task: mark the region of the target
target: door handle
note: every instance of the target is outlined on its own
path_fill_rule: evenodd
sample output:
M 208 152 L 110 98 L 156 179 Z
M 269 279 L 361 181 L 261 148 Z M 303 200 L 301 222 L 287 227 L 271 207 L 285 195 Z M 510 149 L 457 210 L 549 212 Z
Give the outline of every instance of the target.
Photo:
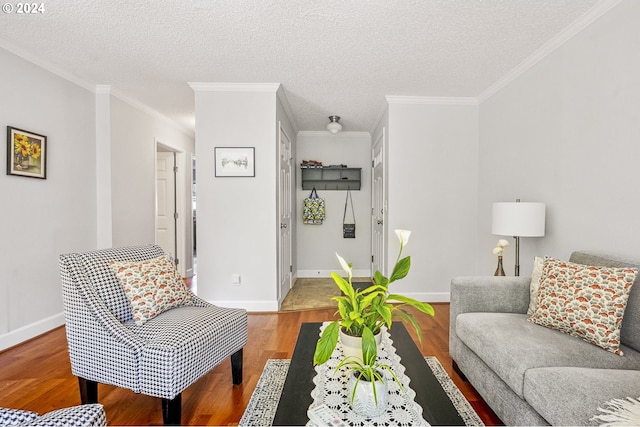
M 383 220 L 378 220 L 377 223 L 378 225 L 382 225 L 383 224 Z
M 285 229 L 287 228 L 287 224 L 285 223 L 281 223 L 281 228 Z

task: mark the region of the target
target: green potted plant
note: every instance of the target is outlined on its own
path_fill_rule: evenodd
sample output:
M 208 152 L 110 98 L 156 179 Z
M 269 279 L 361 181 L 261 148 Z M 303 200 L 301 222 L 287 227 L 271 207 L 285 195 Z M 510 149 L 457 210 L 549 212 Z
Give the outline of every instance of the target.
M 388 389 L 386 381 L 384 377 L 383 371 L 387 371 L 398 385 L 401 390 L 403 390 L 402 384 L 389 365 L 377 361 L 377 346 L 375 345 L 372 333 L 369 329 L 365 329 L 363 335 L 362 360 L 351 356 L 345 358 L 339 363 L 335 369 L 334 374 L 344 366 L 349 367 L 349 378 L 348 387 L 351 391 L 350 404 L 353 410 L 360 415 L 369 416 L 377 416 L 382 414 L 386 409 L 388 402 Z
M 376 345 L 375 336 L 380 334 L 380 329 L 384 324 L 390 329 L 394 318 L 413 324 L 421 343 L 421 332 L 414 316 L 404 308 L 410 306 L 428 315 L 433 316 L 435 312 L 431 305 L 402 295 L 389 293 L 390 284 L 405 277 L 410 269 L 410 256 L 402 257 L 403 248 L 408 242 L 411 232 L 406 230 L 394 230 L 400 242 L 399 253 L 391 275 L 388 279 L 378 271 L 375 272 L 372 285 L 362 290 L 354 289 L 352 282 L 352 265 L 344 260 L 340 255 L 336 254 L 341 265 L 348 275 L 346 280 L 335 272 L 331 273 L 332 278 L 344 295 L 333 297 L 338 303 L 339 320 L 334 321 L 327 325 L 317 343 L 314 355 L 314 364 L 318 365 L 326 362 L 330 357 L 337 344 L 340 331 L 345 336 L 362 337 L 362 342 L 359 348 L 369 348 Z M 361 352 L 360 359 L 364 358 Z

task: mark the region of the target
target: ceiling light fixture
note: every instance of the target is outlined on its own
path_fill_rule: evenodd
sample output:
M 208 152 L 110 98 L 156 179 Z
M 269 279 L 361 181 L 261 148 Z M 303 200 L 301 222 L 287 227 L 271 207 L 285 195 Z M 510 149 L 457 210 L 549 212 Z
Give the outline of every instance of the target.
M 334 116 L 329 116 L 330 122 L 327 126 L 327 130 L 331 133 L 336 134 L 342 130 L 342 126 L 339 122 L 341 116 L 337 116 L 333 115 Z

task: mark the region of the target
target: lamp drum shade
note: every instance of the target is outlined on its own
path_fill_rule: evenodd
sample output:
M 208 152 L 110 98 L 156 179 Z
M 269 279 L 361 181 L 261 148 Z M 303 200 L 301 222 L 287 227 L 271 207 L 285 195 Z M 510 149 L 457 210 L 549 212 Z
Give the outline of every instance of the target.
M 545 232 L 545 204 L 536 202 L 495 202 L 492 207 L 492 234 L 497 235 L 525 237 L 537 237 L 544 236 Z

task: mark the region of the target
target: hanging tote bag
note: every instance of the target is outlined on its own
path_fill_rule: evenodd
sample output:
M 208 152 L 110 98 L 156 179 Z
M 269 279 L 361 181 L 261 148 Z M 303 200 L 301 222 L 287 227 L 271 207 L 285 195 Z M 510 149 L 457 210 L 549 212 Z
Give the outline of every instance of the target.
M 355 219 L 355 215 L 353 207 L 352 197 L 350 192 L 351 191 L 347 190 L 347 194 L 345 202 L 345 206 L 343 218 L 343 238 L 355 238 L 355 226 L 356 228 Z M 353 223 L 346 223 L 347 208 L 350 201 L 353 220 Z
M 321 225 L 325 218 L 325 203 L 324 199 L 318 197 L 315 186 L 310 193 L 309 197 L 305 198 L 303 202 L 303 220 L 304 224 L 310 224 Z

